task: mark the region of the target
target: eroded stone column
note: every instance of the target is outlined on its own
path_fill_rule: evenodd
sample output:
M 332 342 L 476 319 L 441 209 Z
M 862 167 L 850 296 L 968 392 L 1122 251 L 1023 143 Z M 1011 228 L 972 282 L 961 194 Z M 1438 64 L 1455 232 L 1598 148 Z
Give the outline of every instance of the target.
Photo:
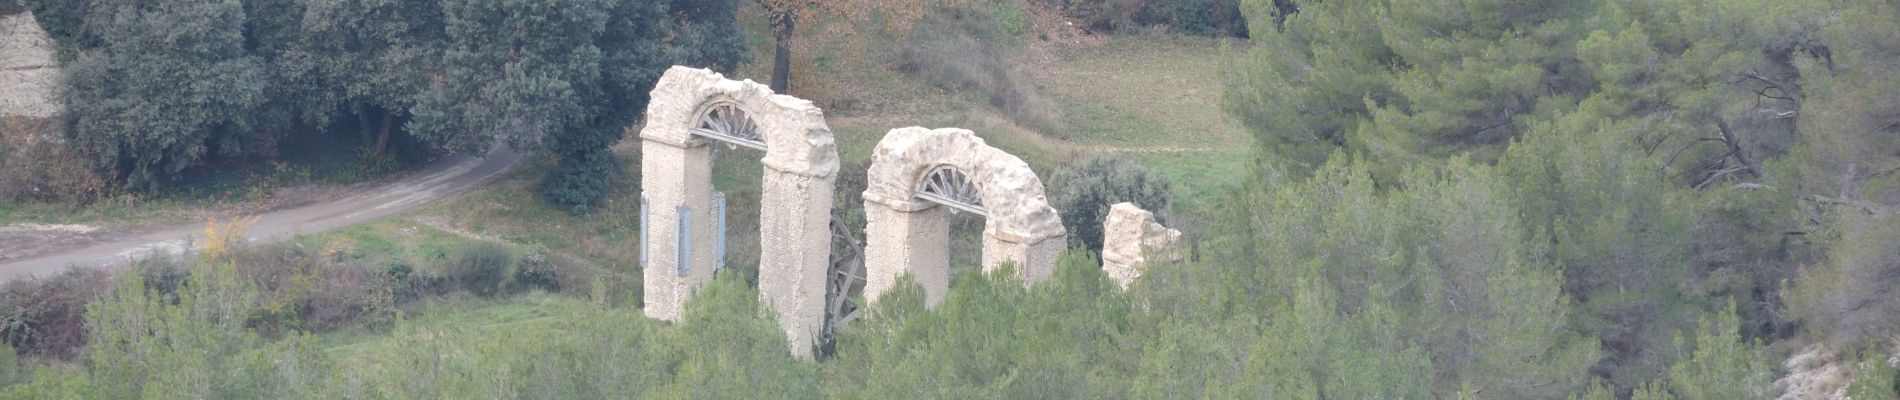
M 1065 234 L 1038 240 L 1019 237 L 991 228 L 985 228 L 982 243 L 983 269 L 985 273 L 992 273 L 1006 262 L 1013 263 L 1018 274 L 1026 284 L 1033 284 L 1044 280 L 1053 275 L 1054 268 L 1067 243 Z
M 1142 275 L 1147 266 L 1153 261 L 1175 261 L 1182 258 L 1177 246 L 1182 235 L 1178 230 L 1166 228 L 1158 223 L 1153 213 L 1125 202 L 1112 205 L 1105 219 L 1102 260 L 1105 273 L 1124 290 Z
M 61 112 L 63 107 L 58 98 L 59 80 L 61 72 L 55 52 L 55 42 L 41 27 L 31 12 L 27 11 L 16 14 L 0 16 L 0 116 L 21 116 L 37 118 L 50 118 Z
M 689 140 L 682 143 L 672 143 L 645 137 L 642 148 L 642 196 L 647 203 L 648 216 L 646 249 L 651 253 L 643 256 L 647 263 L 643 268 L 644 312 L 648 317 L 669 321 L 678 321 L 683 313 L 684 306 L 695 290 L 712 278 L 715 266 L 715 241 L 717 216 L 712 215 L 711 150 L 702 140 Z M 688 240 L 681 241 L 681 207 L 688 211 Z M 690 245 L 690 252 L 680 252 L 682 241 Z M 682 262 L 688 265 L 685 276 L 680 274 Z M 682 255 L 691 257 L 682 261 Z
M 867 194 L 865 208 L 867 221 L 866 232 L 865 266 L 867 275 L 864 296 L 873 305 L 885 293 L 894 287 L 899 277 L 908 274 L 924 287 L 927 308 L 939 304 L 948 292 L 949 247 L 948 242 L 949 220 L 947 211 L 942 207 L 923 202 L 895 201 L 900 205 L 894 206 L 885 201 L 873 200 L 875 196 Z
M 781 326 L 786 332 L 793 355 L 809 358 L 824 321 L 827 277 L 830 269 L 831 232 L 829 227 L 833 197 L 833 183 L 831 177 L 817 177 L 785 172 L 767 166 L 764 173 L 761 212 L 761 245 L 759 291 L 765 306 L 774 311 Z

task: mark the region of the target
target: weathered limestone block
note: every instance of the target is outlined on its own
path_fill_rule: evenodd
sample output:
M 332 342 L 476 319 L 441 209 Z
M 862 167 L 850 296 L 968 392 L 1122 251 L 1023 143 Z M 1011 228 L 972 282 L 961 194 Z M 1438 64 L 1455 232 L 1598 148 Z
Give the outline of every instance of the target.
M 57 90 L 60 71 L 55 54 L 53 40 L 43 31 L 30 11 L 12 15 L 0 16 L 0 117 L 11 116 L 20 116 L 41 118 L 52 117 L 61 111 Z
M 982 241 L 982 253 L 984 273 L 993 273 L 1005 263 L 1011 263 L 1026 283 L 1038 282 L 1053 276 L 1055 266 L 1067 244 L 1066 237 L 1047 238 L 1033 243 L 1024 243 L 1009 240 L 1006 236 L 986 233 Z
M 927 304 L 934 305 L 947 293 L 948 225 L 941 207 L 916 196 L 931 170 L 947 165 L 965 174 L 978 193 L 987 218 L 983 241 L 983 268 L 987 273 L 1005 262 L 1014 262 L 1027 285 L 1051 276 L 1055 262 L 1066 243 L 1066 233 L 1056 212 L 1047 202 L 1042 182 L 1022 159 L 990 146 L 969 130 L 951 128 L 932 130 L 918 127 L 894 129 L 881 140 L 873 155 L 864 196 L 867 215 L 866 266 L 868 277 L 864 296 L 873 303 L 892 286 L 899 275 L 910 273 L 925 287 Z
M 644 312 L 648 317 L 677 322 L 682 315 L 685 303 L 694 291 L 712 278 L 715 266 L 716 218 L 710 214 L 712 207 L 711 156 L 709 147 L 702 143 L 695 143 L 689 147 L 679 147 L 669 144 L 649 142 L 642 148 L 643 180 L 643 196 L 648 205 L 647 264 L 644 269 Z M 686 276 L 679 275 L 679 209 L 682 205 L 690 209 L 690 267 Z
M 969 130 L 950 128 L 931 130 L 919 127 L 893 129 L 879 143 L 872 156 L 872 165 L 867 174 L 866 200 L 891 204 L 907 203 L 913 200 L 922 180 L 931 168 L 942 165 L 954 166 L 966 172 L 982 193 L 983 206 L 988 210 L 987 230 L 1019 238 L 1018 242 L 1038 242 L 1042 239 L 1066 234 L 1058 214 L 1048 204 L 1042 181 L 1020 158 L 990 146 L 982 139 Z
M 808 359 L 824 317 L 825 284 L 830 267 L 830 217 L 838 160 L 833 136 L 824 121 L 822 111 L 809 101 L 775 93 L 755 81 L 731 81 L 709 70 L 676 66 L 666 71 L 651 93 L 645 126 L 641 129 L 643 159 L 642 190 L 650 211 L 645 289 L 646 315 L 657 319 L 677 320 L 692 292 L 711 278 L 716 263 L 715 242 L 717 216 L 711 215 L 711 160 L 707 148 L 713 139 L 693 134 L 714 108 L 731 105 L 749 117 L 766 146 L 760 216 L 760 302 L 772 310 L 788 337 L 791 352 Z M 679 239 L 675 209 L 680 206 L 692 207 L 692 267 L 687 277 L 677 275 L 676 243 Z
M 787 333 L 793 353 L 808 356 L 821 330 L 825 315 L 826 284 L 830 266 L 831 233 L 829 229 L 834 186 L 831 177 L 816 177 L 777 171 L 767 165 L 763 180 L 759 277 L 759 287 L 762 303 L 771 310 Z
M 839 168 L 835 141 L 824 120 L 822 110 L 808 100 L 773 93 L 769 87 L 749 80 L 733 81 L 709 70 L 675 66 L 666 71 L 650 95 L 645 129 L 640 134 L 642 139 L 677 144 L 704 139 L 694 137 L 689 131 L 698 125 L 709 110 L 718 104 L 736 104 L 757 122 L 768 147 L 762 163 L 778 171 L 816 177 L 833 177 Z
M 867 299 L 875 303 L 877 294 L 888 292 L 905 273 L 924 287 L 926 306 L 933 307 L 941 302 L 948 290 L 949 250 L 948 246 L 949 218 L 945 207 L 921 202 L 911 203 L 925 208 L 913 211 L 895 208 L 883 203 L 867 202 L 865 208 L 867 222 L 865 257 L 867 272 L 865 291 Z M 874 265 L 886 266 L 890 268 L 870 268 Z
M 1143 271 L 1151 261 L 1177 261 L 1182 257 L 1178 245 L 1182 234 L 1177 230 L 1167 228 L 1157 223 L 1152 212 L 1142 209 L 1131 203 L 1124 202 L 1112 205 L 1104 223 L 1104 231 L 1102 262 L 1106 274 L 1124 290 L 1142 275 Z

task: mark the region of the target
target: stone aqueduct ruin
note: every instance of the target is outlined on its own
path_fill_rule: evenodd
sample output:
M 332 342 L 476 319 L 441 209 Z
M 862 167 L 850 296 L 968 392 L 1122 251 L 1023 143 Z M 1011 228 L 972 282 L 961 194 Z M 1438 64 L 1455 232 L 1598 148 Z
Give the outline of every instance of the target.
M 865 261 L 868 273 L 864 296 L 872 301 L 894 286 L 899 276 L 908 273 L 924 287 L 927 305 L 936 305 L 948 291 L 948 240 L 950 212 L 971 212 L 986 218 L 982 242 L 982 266 L 987 273 L 1006 262 L 1014 263 L 1026 282 L 1036 282 L 1051 275 L 1057 258 L 1066 247 L 1066 232 L 1055 209 L 1048 206 L 1041 181 L 1023 160 L 986 144 L 971 131 L 955 128 L 931 130 L 913 127 L 892 130 L 881 140 L 874 151 L 864 194 L 867 242 Z
M 714 145 L 743 146 L 764 151 L 760 223 L 759 291 L 762 303 L 785 329 L 793 354 L 808 358 L 836 326 L 853 317 L 845 292 L 861 282 L 866 300 L 873 302 L 907 273 L 924 286 L 927 306 L 939 303 L 948 291 L 949 214 L 968 211 L 986 218 L 982 242 L 982 268 L 989 273 L 1005 263 L 1014 264 L 1026 284 L 1048 278 L 1068 240 L 1058 214 L 1046 201 L 1042 182 L 1023 160 L 988 145 L 970 130 L 905 128 L 891 130 L 875 148 L 864 194 L 867 239 L 860 244 L 833 215 L 833 191 L 839 168 L 836 144 L 819 108 L 807 100 L 779 94 L 756 82 L 728 80 L 713 71 L 676 66 L 666 71 L 653 90 L 642 130 L 642 184 L 639 250 L 643 267 L 645 315 L 676 322 L 694 292 L 725 266 L 725 199 L 713 189 L 711 174 Z

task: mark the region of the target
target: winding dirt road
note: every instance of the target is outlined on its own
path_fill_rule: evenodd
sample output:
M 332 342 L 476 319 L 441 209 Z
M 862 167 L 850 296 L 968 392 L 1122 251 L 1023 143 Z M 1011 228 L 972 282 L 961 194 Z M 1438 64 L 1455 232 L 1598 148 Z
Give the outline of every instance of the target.
M 483 155 L 454 155 L 433 162 L 397 180 L 369 188 L 363 192 L 324 202 L 273 211 L 259 215 L 257 222 L 247 230 L 247 239 L 258 243 L 284 240 L 300 235 L 318 233 L 394 215 L 469 189 L 509 170 L 522 158 L 521 154 L 499 145 Z M 57 273 L 70 266 L 95 267 L 115 265 L 133 257 L 147 255 L 154 251 L 178 252 L 196 234 L 202 231 L 203 224 L 190 224 L 161 228 L 32 256 L 16 260 L 0 260 L 0 282 L 27 276 L 45 276 Z

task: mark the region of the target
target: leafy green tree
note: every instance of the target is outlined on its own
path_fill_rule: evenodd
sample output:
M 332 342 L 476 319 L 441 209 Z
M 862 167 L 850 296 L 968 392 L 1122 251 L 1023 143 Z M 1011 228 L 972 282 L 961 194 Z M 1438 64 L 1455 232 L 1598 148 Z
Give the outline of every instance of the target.
M 1890 95 L 1900 90 L 1900 66 L 1892 61 L 1900 51 L 1900 5 L 1876 1 L 1851 1 L 1840 6 L 1838 22 L 1826 26 L 1820 34 L 1829 49 L 1824 58 L 1806 60 L 1803 77 L 1808 95 L 1799 123 L 1803 146 L 1802 185 L 1811 186 L 1812 199 L 1843 212 L 1893 212 L 1900 207 L 1900 155 L 1891 150 L 1900 147 L 1900 126 L 1895 119 L 1900 113 L 1900 98 Z
M 644 397 L 780 398 L 787 399 L 820 398 L 817 373 L 813 365 L 792 357 L 788 351 L 783 331 L 772 319 L 762 317 L 766 312 L 759 303 L 757 291 L 746 288 L 744 281 L 728 275 L 699 291 L 687 309 L 679 329 L 671 331 L 667 347 L 675 353 L 665 366 L 674 373 L 665 384 Z
M 1545 246 L 1550 250 L 1538 256 L 1563 269 L 1564 292 L 1574 298 L 1582 309 L 1571 317 L 1584 334 L 1597 337 L 1609 353 L 1600 366 L 1617 388 L 1632 388 L 1651 377 L 1660 376 L 1670 363 L 1669 340 L 1676 330 L 1689 326 L 1699 305 L 1682 295 L 1689 279 L 1689 239 L 1695 216 L 1670 185 L 1657 179 L 1658 161 L 1644 157 L 1629 138 L 1641 132 L 1641 126 L 1582 115 L 1566 115 L 1554 123 L 1535 125 L 1525 139 L 1511 147 L 1498 166 L 1523 211 L 1526 246 Z
M 640 117 L 651 87 L 666 66 L 677 61 L 730 67 L 743 52 L 730 34 L 732 13 L 713 7 L 727 2 L 670 10 L 667 3 L 599 0 L 553 4 L 492 0 L 458 0 L 442 2 L 447 49 L 443 54 L 443 68 L 418 95 L 406 128 L 425 140 L 453 150 L 474 151 L 500 141 L 521 148 L 547 148 L 561 161 L 541 184 L 540 193 L 554 203 L 580 211 L 602 199 L 619 168 L 607 147 L 620 139 L 625 129 Z M 703 46 L 703 51 L 671 51 L 684 60 L 669 59 L 668 49 Z M 676 25 L 675 11 L 689 17 L 707 18 Z
M 1716 314 L 1713 319 L 1704 316 L 1695 332 L 1692 343 L 1682 335 L 1677 336 L 1678 347 L 1686 350 L 1692 346 L 1693 351 L 1670 367 L 1668 388 L 1680 399 L 1699 400 L 1756 398 L 1770 398 L 1776 390 L 1773 380 L 1773 363 L 1759 344 L 1741 336 L 1739 319 L 1731 306 L 1728 310 Z
M 32 369 L 32 375 L 25 381 L 12 386 L 0 387 L 0 399 L 11 400 L 81 400 L 98 398 L 90 382 L 84 374 L 63 371 L 57 368 L 48 366 L 40 366 Z
M 296 337 L 269 345 L 245 326 L 258 291 L 238 274 L 228 260 L 213 256 L 199 260 L 175 300 L 147 287 L 141 275 L 124 276 L 113 294 L 87 308 L 87 320 L 92 342 L 87 351 L 87 366 L 98 397 L 115 399 L 146 398 L 335 398 L 341 381 L 336 368 L 313 337 Z
M 1900 299 L 1892 295 L 1900 288 L 1900 218 L 1892 215 L 1872 216 L 1848 214 L 1844 216 L 1842 237 L 1831 246 L 1829 264 L 1810 269 L 1801 279 L 1791 306 L 1806 324 L 1809 332 L 1845 347 L 1854 347 L 1886 337 L 1900 328 Z
M 67 140 L 92 158 L 97 166 L 124 186 L 141 189 L 158 188 L 181 172 L 216 157 L 268 151 L 257 144 L 272 141 L 252 131 L 249 117 L 264 101 L 264 70 L 259 61 L 245 50 L 242 26 L 245 16 L 241 3 L 234 0 L 181 0 L 161 2 L 102 0 L 88 3 L 93 16 L 111 15 L 111 25 L 97 28 L 99 47 L 82 51 L 67 70 L 69 128 Z
M 1568 105 L 1591 87 L 1571 52 L 1582 32 L 1580 23 L 1592 8 L 1587 2 L 1553 1 L 1548 2 L 1395 0 L 1358 2 L 1297 2 L 1289 7 L 1269 1 L 1246 2 L 1253 53 L 1228 71 L 1229 89 L 1222 95 L 1225 108 L 1253 130 L 1265 150 L 1297 171 L 1310 171 L 1337 148 L 1370 154 L 1374 162 L 1387 163 L 1377 174 L 1388 178 L 1419 158 L 1471 154 L 1479 160 L 1491 160 L 1525 128 L 1525 117 Z
M 1855 379 L 1846 389 L 1848 397 L 1857 399 L 1893 398 L 1900 395 L 1900 376 L 1896 376 L 1895 366 L 1888 362 L 1889 358 L 1886 352 L 1870 349 L 1861 352 L 1855 357 L 1854 366 Z
M 1112 156 L 1092 156 L 1064 166 L 1051 175 L 1048 181 L 1051 205 L 1057 209 L 1067 229 L 1070 242 L 1099 253 L 1103 245 L 1103 224 L 1111 206 L 1116 203 L 1131 202 L 1144 209 L 1156 213 L 1157 218 L 1164 218 L 1170 206 L 1172 184 L 1165 178 L 1132 161 Z
M 87 21 L 90 16 L 92 0 L 21 0 L 33 12 L 36 20 L 41 26 L 55 41 L 59 46 L 59 56 L 64 61 L 71 61 L 78 50 L 92 48 L 98 45 L 96 34 L 91 32 Z
M 298 32 L 299 40 L 277 63 L 277 70 L 289 79 L 290 90 L 300 96 L 288 102 L 298 108 L 298 121 L 324 128 L 338 117 L 355 115 L 365 145 L 373 152 L 382 153 L 400 122 L 406 119 L 418 95 L 442 74 L 443 50 L 447 46 L 442 2 L 415 0 L 299 0 L 298 5 L 305 9 Z
M 1261 224 L 1252 239 L 1264 266 L 1233 266 L 1264 270 L 1244 278 L 1268 281 L 1251 285 L 1265 292 L 1233 296 L 1265 296 L 1268 300 L 1238 303 L 1242 309 L 1279 309 L 1290 306 L 1299 323 L 1314 324 L 1327 318 L 1339 321 L 1305 328 L 1306 344 L 1255 343 L 1266 354 L 1283 354 L 1282 345 L 1316 349 L 1303 364 L 1314 381 L 1238 390 L 1245 398 L 1282 390 L 1314 390 L 1326 397 L 1452 396 L 1463 390 L 1510 398 L 1562 398 L 1587 383 L 1587 370 L 1600 359 L 1594 341 L 1569 329 L 1573 306 L 1562 288 L 1560 271 L 1543 256 L 1549 247 L 1529 239 L 1507 179 L 1486 167 L 1459 160 L 1441 169 L 1418 169 L 1404 174 L 1403 190 L 1380 194 L 1368 165 L 1339 158 L 1318 169 L 1312 179 L 1277 186 L 1252 216 L 1228 219 Z M 1384 366 L 1368 359 L 1365 365 L 1327 363 L 1332 360 L 1386 357 L 1414 350 L 1427 365 Z M 1288 367 L 1285 361 L 1261 361 L 1259 369 L 1277 371 Z M 1423 388 L 1423 392 L 1394 393 L 1395 388 Z M 1343 349 L 1371 349 L 1364 355 Z M 1405 374 L 1426 370 L 1423 378 Z M 1217 275 L 1202 279 L 1235 279 Z
M 1296 3 L 1297 13 L 1283 14 L 1276 2 L 1256 0 L 1244 2 L 1253 49 L 1245 59 L 1225 73 L 1229 89 L 1222 93 L 1223 107 L 1252 130 L 1263 152 L 1274 157 L 1268 160 L 1289 163 L 1298 170 L 1310 170 L 1323 164 L 1334 151 L 1347 145 L 1348 139 L 1369 112 L 1367 103 L 1384 103 L 1397 96 L 1388 78 L 1387 65 L 1397 64 L 1399 56 L 1385 43 L 1378 22 L 1381 18 L 1375 8 L 1354 2 Z
M 1619 46 L 1650 46 L 1658 58 L 1649 60 L 1648 81 L 1641 88 L 1605 86 L 1607 93 L 1630 89 L 1648 91 L 1650 100 L 1606 115 L 1645 118 L 1654 126 L 1651 133 L 1640 139 L 1651 153 L 1668 152 L 1666 164 L 1686 185 L 1703 186 L 1721 180 L 1742 181 L 1761 178 L 1763 158 L 1787 153 L 1795 143 L 1794 131 L 1808 97 L 1798 65 L 1830 52 L 1818 35 L 1829 8 L 1824 2 L 1798 1 L 1729 0 L 1705 2 L 1651 2 L 1611 1 L 1601 20 L 1610 31 L 1622 30 Z

